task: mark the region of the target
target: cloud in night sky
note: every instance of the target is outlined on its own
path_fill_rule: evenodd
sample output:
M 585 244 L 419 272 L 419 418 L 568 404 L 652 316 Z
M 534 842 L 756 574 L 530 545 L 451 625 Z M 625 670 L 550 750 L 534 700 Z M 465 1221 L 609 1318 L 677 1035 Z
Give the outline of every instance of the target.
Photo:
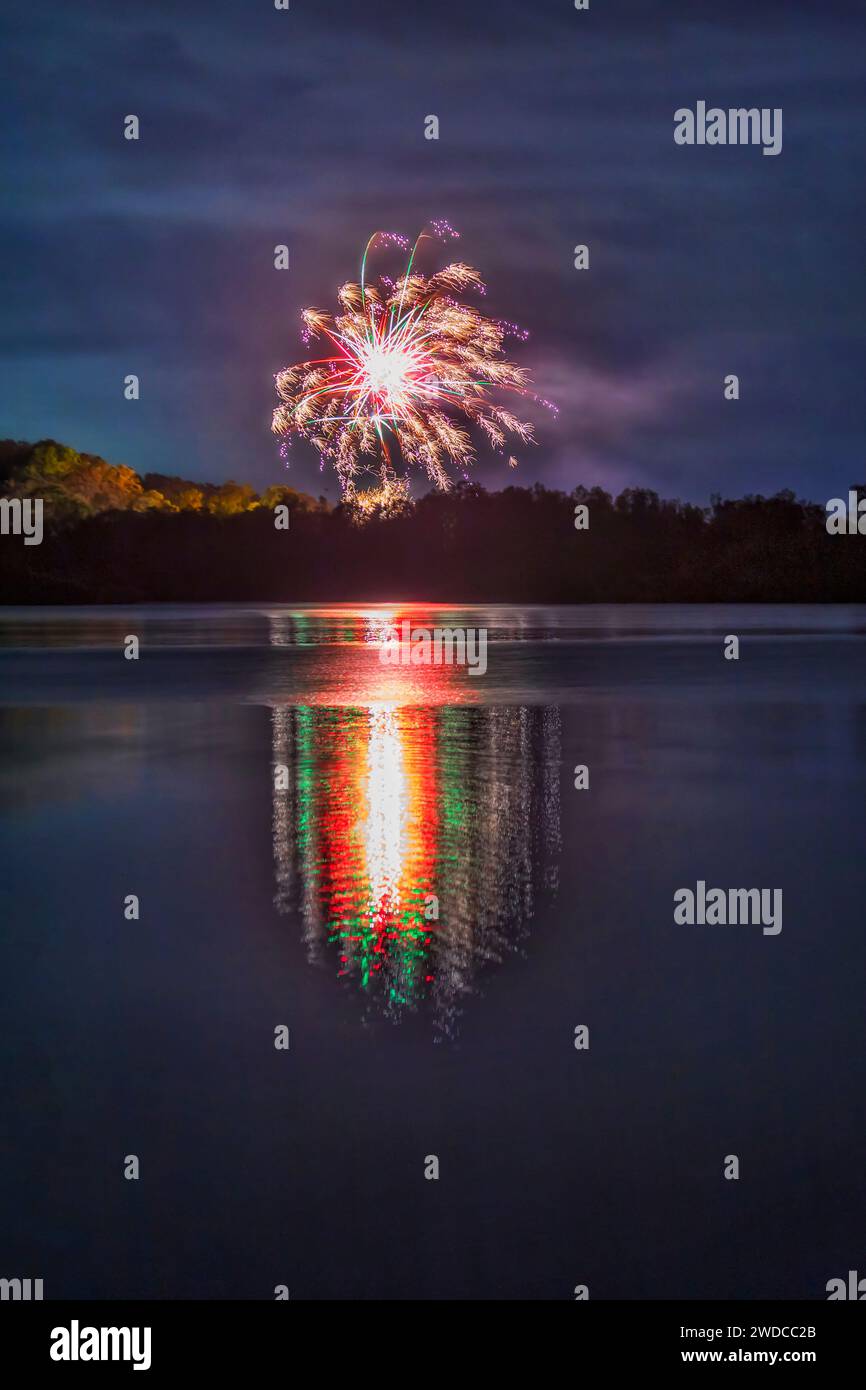
M 231 476 L 264 486 L 285 476 L 270 424 L 274 372 L 301 354 L 298 313 L 308 303 L 331 309 L 336 285 L 355 275 L 361 247 L 377 227 L 413 235 L 431 218 L 445 217 L 461 231 L 460 256 L 480 268 L 489 286 L 487 308 L 532 330 L 518 357 L 561 408 L 560 418 L 538 417 L 538 447 L 524 451 L 517 476 L 481 449 L 476 475 L 489 486 L 540 480 L 555 486 L 640 484 L 692 498 L 784 487 L 824 499 L 864 475 L 863 213 L 866 182 L 866 10 L 858 3 L 739 0 L 735 3 L 599 3 L 580 14 L 566 0 L 358 4 L 356 0 L 294 0 L 288 14 L 261 3 L 167 0 L 132 6 L 94 0 L 84 8 L 11 0 L 2 22 L 2 109 L 7 210 L 3 225 L 0 432 L 20 439 L 50 436 L 136 467 L 218 480 Z M 776 160 L 751 147 L 683 148 L 673 142 L 673 110 L 702 100 L 717 106 L 783 107 L 785 147 Z M 316 491 L 337 486 L 299 446 L 289 480 Z M 142 401 L 124 402 L 121 379 L 130 371 L 142 377 Z M 141 141 L 122 140 L 122 117 L 132 111 L 142 119 Z M 729 371 L 740 374 L 741 401 L 724 402 L 721 382 Z M 273 246 L 290 245 L 292 270 L 273 271 Z M 590 246 L 590 272 L 572 268 L 576 243 Z M 440 141 L 422 139 L 426 114 L 440 116 Z

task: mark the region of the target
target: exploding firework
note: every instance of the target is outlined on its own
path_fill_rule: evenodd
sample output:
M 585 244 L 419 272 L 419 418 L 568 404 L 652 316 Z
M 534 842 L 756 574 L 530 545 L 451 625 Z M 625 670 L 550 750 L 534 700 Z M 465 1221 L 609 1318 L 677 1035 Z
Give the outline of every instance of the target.
M 534 442 L 533 429 L 499 401 L 502 393 L 512 393 L 556 409 L 529 391 L 527 371 L 508 360 L 502 344 L 508 336 L 528 336 L 513 325 L 487 317 L 463 296 L 486 291 L 478 271 L 458 261 L 426 277 L 416 266 L 420 243 L 431 235 L 445 241 L 458 235 L 442 221 L 419 237 L 409 255 L 404 273 L 394 281 L 383 274 L 374 285 L 367 278 L 367 261 L 375 245 L 410 249 L 405 237 L 378 232 L 369 240 L 362 260 L 360 283 L 343 284 L 337 296 L 342 312 L 335 317 L 312 308 L 303 311 L 305 344 L 321 338 L 330 344 L 335 354 L 295 364 L 274 377 L 281 403 L 272 416 L 274 433 L 307 439 L 336 470 L 346 501 L 362 500 L 365 515 L 375 510 L 377 496 L 392 501 L 409 496 L 404 474 L 417 467 L 441 490 L 451 486 L 451 469 L 465 475 L 476 454 L 469 430 L 474 425 L 494 450 L 504 454 L 509 435 L 524 443 Z M 359 493 L 357 480 L 367 472 L 376 476 L 377 486 Z

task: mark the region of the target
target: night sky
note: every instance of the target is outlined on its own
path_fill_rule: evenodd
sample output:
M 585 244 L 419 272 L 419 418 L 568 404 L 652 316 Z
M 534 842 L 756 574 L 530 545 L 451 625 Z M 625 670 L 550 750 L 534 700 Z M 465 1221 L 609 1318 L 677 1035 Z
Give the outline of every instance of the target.
M 866 7 L 861 0 L 594 0 L 585 14 L 569 0 L 293 0 L 287 14 L 267 0 L 93 0 L 88 4 L 6 0 L 2 25 L 3 217 L 0 434 L 26 440 L 52 437 L 115 462 L 200 479 L 290 483 L 336 499 L 339 488 L 306 445 L 294 446 L 288 476 L 270 429 L 274 371 L 302 356 L 299 311 L 309 303 L 331 311 L 337 285 L 355 277 L 365 239 L 378 228 L 414 235 L 432 218 L 446 218 L 460 231 L 459 256 L 480 269 L 489 287 L 487 309 L 532 331 L 517 355 L 562 414 L 537 416 L 539 446 L 522 450 L 518 473 L 481 447 L 475 475 L 486 484 L 644 485 L 694 500 L 788 487 L 822 501 L 864 477 L 864 191 L 866 179 Z M 783 107 L 785 144 L 775 159 L 755 147 L 679 147 L 673 141 L 673 111 L 702 101 L 722 107 Z M 123 376 L 140 375 L 142 400 L 123 400 Z M 289 244 L 291 270 L 273 269 L 274 244 Z M 740 375 L 741 400 L 723 400 L 723 377 Z M 123 117 L 140 116 L 141 140 L 123 140 Z M 574 270 L 573 247 L 590 245 L 590 271 Z M 424 140 L 424 116 L 440 117 L 439 142 Z

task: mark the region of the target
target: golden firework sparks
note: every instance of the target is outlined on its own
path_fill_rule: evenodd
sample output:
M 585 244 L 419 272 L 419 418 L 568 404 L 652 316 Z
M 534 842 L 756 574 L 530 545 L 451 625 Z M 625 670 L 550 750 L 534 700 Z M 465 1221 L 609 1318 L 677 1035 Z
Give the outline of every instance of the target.
M 334 349 L 333 355 L 301 362 L 278 373 L 274 380 L 281 402 L 273 414 L 273 432 L 288 437 L 296 435 L 310 441 L 337 472 L 345 499 L 355 499 L 359 477 L 368 472 L 378 476 L 378 487 L 365 495 L 362 515 L 378 495 L 392 503 L 409 495 L 407 482 L 397 473 L 419 469 L 441 490 L 451 486 L 453 469 L 466 476 L 476 452 L 469 429 L 476 426 L 494 450 L 503 454 L 508 435 L 527 443 L 534 442 L 533 427 L 499 403 L 500 392 L 509 392 L 557 409 L 530 391 L 527 371 L 508 359 L 503 344 L 508 336 L 527 337 L 517 326 L 490 318 L 462 296 L 486 293 L 478 271 L 457 261 L 427 277 L 415 267 L 420 243 L 431 235 L 448 241 L 458 236 L 447 223 L 437 222 L 417 239 L 403 274 L 396 281 L 382 275 L 374 286 L 367 281 L 367 260 L 375 244 L 410 249 L 405 237 L 377 232 L 368 242 L 362 261 L 360 283 L 343 284 L 337 295 L 341 311 L 335 317 L 312 307 L 303 313 L 305 343 L 325 338 Z

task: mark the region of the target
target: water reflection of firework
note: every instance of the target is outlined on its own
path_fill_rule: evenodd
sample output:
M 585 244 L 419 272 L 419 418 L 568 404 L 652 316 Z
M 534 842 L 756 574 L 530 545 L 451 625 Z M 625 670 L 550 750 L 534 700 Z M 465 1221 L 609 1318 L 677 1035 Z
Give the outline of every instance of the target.
M 427 999 L 440 1032 L 453 1033 L 463 996 L 472 992 L 480 968 L 513 952 L 525 935 L 540 892 L 556 890 L 559 843 L 560 720 L 557 708 L 372 705 L 361 708 L 279 707 L 272 710 L 273 760 L 289 768 L 288 788 L 274 792 L 274 846 L 277 908 L 301 913 L 310 960 L 332 961 L 340 975 L 360 986 L 372 1007 L 394 1018 Z

